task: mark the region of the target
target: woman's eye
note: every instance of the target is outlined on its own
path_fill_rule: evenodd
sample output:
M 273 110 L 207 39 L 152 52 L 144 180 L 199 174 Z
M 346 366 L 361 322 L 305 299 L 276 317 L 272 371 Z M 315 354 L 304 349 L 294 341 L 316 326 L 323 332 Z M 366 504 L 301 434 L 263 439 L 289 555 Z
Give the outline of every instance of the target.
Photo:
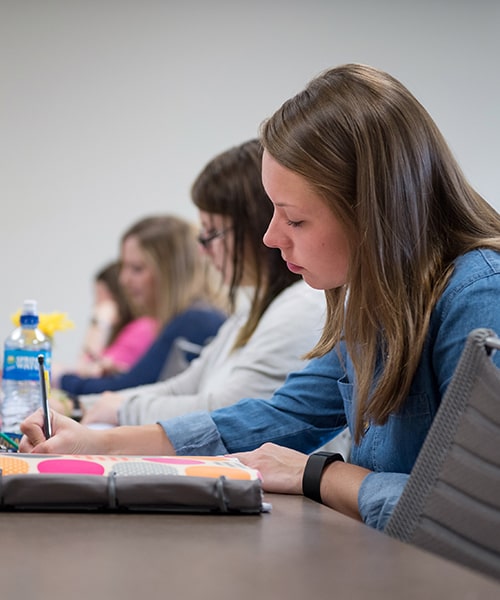
M 296 221 L 288 220 L 286 224 L 292 227 L 299 227 L 302 223 L 302 221 Z

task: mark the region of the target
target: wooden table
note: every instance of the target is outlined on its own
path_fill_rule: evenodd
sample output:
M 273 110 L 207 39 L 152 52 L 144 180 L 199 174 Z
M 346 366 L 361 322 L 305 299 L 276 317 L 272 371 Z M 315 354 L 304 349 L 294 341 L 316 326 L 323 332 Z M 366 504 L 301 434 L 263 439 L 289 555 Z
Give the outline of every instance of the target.
M 158 598 L 177 600 L 264 600 L 341 600 L 387 600 L 500 599 L 500 583 L 420 550 L 403 544 L 314 502 L 300 497 L 267 494 L 265 498 L 273 504 L 272 513 L 256 516 L 176 515 L 77 513 L 0 513 L 0 566 L 1 598 L 7 600 L 83 600 L 118 599 L 150 600 Z

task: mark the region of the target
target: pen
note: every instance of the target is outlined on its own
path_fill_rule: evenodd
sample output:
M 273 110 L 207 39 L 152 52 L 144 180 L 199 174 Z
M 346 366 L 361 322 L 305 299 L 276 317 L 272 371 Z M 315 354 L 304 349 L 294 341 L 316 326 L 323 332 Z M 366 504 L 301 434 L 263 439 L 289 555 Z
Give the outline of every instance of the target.
M 44 355 L 40 354 L 38 357 L 40 377 L 40 381 L 42 400 L 42 404 L 44 415 L 44 430 L 45 438 L 48 439 L 52 436 L 51 424 L 50 419 L 50 413 L 48 401 L 46 379 L 46 374 L 44 366 Z

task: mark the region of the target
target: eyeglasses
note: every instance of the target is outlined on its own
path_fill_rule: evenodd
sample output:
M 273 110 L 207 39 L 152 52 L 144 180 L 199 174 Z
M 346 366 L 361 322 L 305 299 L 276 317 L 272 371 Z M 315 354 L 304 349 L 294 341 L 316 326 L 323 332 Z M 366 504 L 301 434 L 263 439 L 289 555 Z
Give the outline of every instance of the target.
M 198 237 L 198 241 L 206 250 L 213 240 L 223 237 L 228 231 L 232 229 L 232 227 L 228 227 L 219 231 L 215 230 L 211 233 L 205 236 L 201 234 Z

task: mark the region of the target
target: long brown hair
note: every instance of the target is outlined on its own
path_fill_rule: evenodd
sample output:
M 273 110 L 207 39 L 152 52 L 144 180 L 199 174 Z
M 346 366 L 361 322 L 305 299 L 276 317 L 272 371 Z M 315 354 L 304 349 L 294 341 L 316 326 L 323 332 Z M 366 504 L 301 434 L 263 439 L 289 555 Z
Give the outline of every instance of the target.
M 197 208 L 205 212 L 229 217 L 234 241 L 234 249 L 232 257 L 233 274 L 229 289 L 229 297 L 233 311 L 237 291 L 241 283 L 245 268 L 249 265 L 254 276 L 254 295 L 249 316 L 246 323 L 240 330 L 234 345 L 235 349 L 245 345 L 253 333 L 266 309 L 278 294 L 301 277 L 288 271 L 279 250 L 265 246 L 262 239 L 272 217 L 273 207 L 263 187 L 261 179 L 261 143 L 255 139 L 232 148 L 218 155 L 207 164 L 193 183 L 191 191 L 192 199 Z
M 261 127 L 262 144 L 278 162 L 302 176 L 312 185 L 343 224 L 351 242 L 351 257 L 347 285 L 340 289 L 326 290 L 328 316 L 322 336 L 309 357 L 322 356 L 344 338 L 355 369 L 358 410 L 354 437 L 359 442 L 366 419 L 383 424 L 391 413 L 398 411 L 405 399 L 419 362 L 431 313 L 451 274 L 454 260 L 461 254 L 478 247 L 488 247 L 500 250 L 500 215 L 469 185 L 436 125 L 423 107 L 401 83 L 386 73 L 364 65 L 348 64 L 327 71 L 317 77 L 301 92 L 289 100 Z M 375 376 L 380 359 L 382 363 L 380 375 Z

